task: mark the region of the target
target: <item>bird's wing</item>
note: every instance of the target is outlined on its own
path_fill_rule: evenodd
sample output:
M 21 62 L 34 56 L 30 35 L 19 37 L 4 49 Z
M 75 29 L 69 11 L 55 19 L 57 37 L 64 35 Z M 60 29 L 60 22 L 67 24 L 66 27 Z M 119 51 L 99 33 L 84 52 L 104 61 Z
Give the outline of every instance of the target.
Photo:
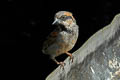
M 56 37 L 57 39 L 58 33 L 59 33 L 57 29 L 54 30 L 54 31 L 50 33 L 50 34 L 47 38 L 45 42 L 43 44 L 43 50 L 47 49 L 48 47 L 56 42 Z

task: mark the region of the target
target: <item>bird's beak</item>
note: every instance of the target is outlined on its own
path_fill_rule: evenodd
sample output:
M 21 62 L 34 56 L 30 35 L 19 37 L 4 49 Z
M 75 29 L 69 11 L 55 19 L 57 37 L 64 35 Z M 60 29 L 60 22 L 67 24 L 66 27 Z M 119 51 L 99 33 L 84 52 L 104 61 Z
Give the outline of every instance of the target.
M 56 20 L 51 24 L 53 25 L 57 23 L 58 21 L 58 19 L 54 19 Z

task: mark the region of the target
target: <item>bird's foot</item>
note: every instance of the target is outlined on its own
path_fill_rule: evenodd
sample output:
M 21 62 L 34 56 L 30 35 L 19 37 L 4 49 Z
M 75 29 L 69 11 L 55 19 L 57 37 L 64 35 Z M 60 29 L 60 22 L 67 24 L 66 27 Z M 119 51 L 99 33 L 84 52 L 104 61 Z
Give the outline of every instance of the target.
M 74 56 L 71 55 L 69 60 L 71 60 L 69 61 L 73 63 Z
M 70 57 L 70 64 L 72 62 L 73 63 L 74 56 L 70 53 L 68 52 L 65 53 Z
M 60 68 L 63 68 L 64 71 L 64 66 L 67 65 L 63 62 L 58 62 L 57 64 L 60 65 Z
M 61 66 L 59 67 L 61 68 L 62 66 L 63 70 L 65 65 L 67 65 L 63 62 L 59 62 L 54 58 L 53 57 L 53 62 L 54 60 L 56 64 Z

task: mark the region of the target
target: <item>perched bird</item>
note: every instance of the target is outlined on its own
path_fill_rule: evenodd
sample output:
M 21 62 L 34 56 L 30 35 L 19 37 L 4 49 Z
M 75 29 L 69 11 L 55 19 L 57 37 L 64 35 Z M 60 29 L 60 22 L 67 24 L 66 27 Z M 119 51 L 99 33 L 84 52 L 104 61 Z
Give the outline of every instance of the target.
M 64 68 L 65 63 L 63 62 L 59 62 L 54 58 L 62 54 L 68 54 L 66 55 L 70 56 L 70 58 L 72 61 L 73 63 L 73 58 L 72 54 L 67 51 L 69 51 L 73 48 L 77 40 L 78 36 L 78 30 L 79 32 L 78 25 L 77 26 L 76 21 L 74 17 L 73 17 L 71 12 L 65 11 L 60 11 L 55 14 L 55 19 L 54 17 L 55 21 L 54 20 L 53 25 L 56 25 L 56 27 L 54 31 L 50 33 L 50 34 L 47 38 L 47 40 L 43 43 L 43 47 L 42 52 L 45 54 L 47 54 L 51 56 L 49 57 L 59 65 L 63 66 Z

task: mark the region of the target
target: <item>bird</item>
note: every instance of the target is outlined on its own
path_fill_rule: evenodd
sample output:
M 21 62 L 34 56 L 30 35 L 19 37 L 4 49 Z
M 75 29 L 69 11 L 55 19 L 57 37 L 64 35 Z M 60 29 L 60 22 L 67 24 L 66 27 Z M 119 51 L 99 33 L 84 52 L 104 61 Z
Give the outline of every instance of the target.
M 61 55 L 62 54 L 66 54 L 70 57 L 70 61 L 73 62 L 74 57 L 73 56 L 69 51 L 74 47 L 77 41 L 79 33 L 79 27 L 76 22 L 75 18 L 74 18 L 72 13 L 68 11 L 59 11 L 55 14 L 54 19 L 54 20 L 52 24 L 53 25 L 55 25 L 56 26 L 54 30 L 47 36 L 45 41 L 43 42 L 43 46 L 42 51 L 43 53 L 49 55 L 52 60 L 57 64 L 62 66 L 63 68 L 65 64 L 65 63 L 61 61 L 62 62 L 58 62 L 56 59 L 56 57 Z

